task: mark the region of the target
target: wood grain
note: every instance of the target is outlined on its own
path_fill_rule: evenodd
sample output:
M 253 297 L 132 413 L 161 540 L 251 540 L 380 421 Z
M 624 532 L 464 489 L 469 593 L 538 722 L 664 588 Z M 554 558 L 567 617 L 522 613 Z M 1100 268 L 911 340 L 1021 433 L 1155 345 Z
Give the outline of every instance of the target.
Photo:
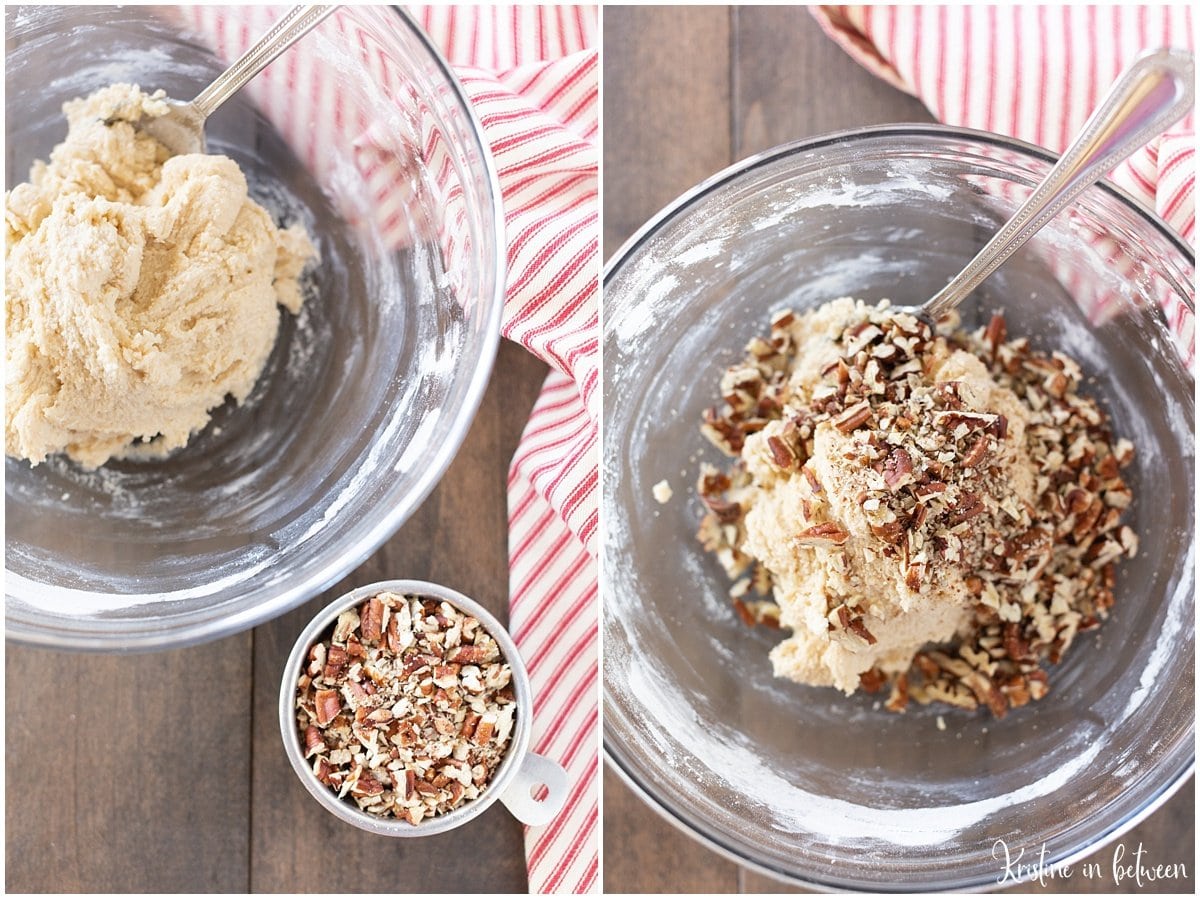
M 746 7 L 731 10 L 736 61 L 732 71 L 734 100 L 733 111 L 734 157 L 739 159 L 780 144 L 833 131 L 897 122 L 930 122 L 934 120 L 920 101 L 872 77 L 823 33 L 809 11 L 804 6 Z
M 731 162 L 730 17 L 725 7 L 608 7 L 603 11 L 604 251 L 606 258 L 647 219 L 688 188 Z
M 914 98 L 872 77 L 827 38 L 804 7 L 607 8 L 604 14 L 604 212 L 606 256 L 610 256 L 652 214 L 677 195 L 732 162 L 781 143 L 832 131 L 892 122 L 933 121 L 927 110 Z M 805 892 L 730 862 L 682 834 L 642 802 L 613 771 L 606 771 L 604 786 L 605 889 L 611 892 Z M 1173 799 L 1121 840 L 1131 853 L 1141 841 L 1156 862 L 1188 862 L 1188 877 L 1148 885 L 1146 891 L 1192 891 L 1194 886 L 1194 782 L 1190 780 Z M 1094 881 L 1079 876 L 1033 888 L 1038 892 L 1102 892 L 1131 887 L 1126 883 L 1115 885 L 1110 872 Z M 1104 866 L 1111 867 L 1112 846 L 1094 856 Z
M 251 635 L 241 634 L 213 644 L 177 651 L 125 657 L 77 655 L 13 646 L 6 647 L 6 889 L 11 892 L 114 892 L 243 891 L 247 882 L 249 859 L 250 691 Z
M 604 890 L 609 893 L 640 892 L 739 893 L 739 866 L 709 850 L 656 813 L 627 787 L 616 772 L 606 765 L 603 779 L 604 839 Z
M 506 470 L 547 368 L 520 348 L 505 342 L 475 422 L 447 475 L 409 522 L 349 578 L 305 606 L 249 632 L 199 647 L 141 656 L 90 656 L 8 646 L 6 661 L 6 888 L 13 892 L 521 892 L 527 890 L 521 825 L 497 805 L 456 833 L 418 840 L 391 840 L 366 834 L 333 818 L 312 800 L 294 777 L 283 751 L 275 712 L 281 671 L 292 642 L 312 614 L 341 591 L 390 576 L 429 579 L 459 589 L 507 620 Z M 471 865 L 454 861 L 463 845 L 471 846 Z
M 340 594 L 367 583 L 392 578 L 414 578 L 446 585 L 478 600 L 503 622 L 508 622 L 506 470 L 545 373 L 545 366 L 517 347 L 505 343 L 498 369 L 467 439 L 438 488 L 393 538 L 349 577 L 322 596 L 255 630 L 254 739 L 252 858 L 251 889 L 255 892 L 347 892 L 346 871 L 354 872 L 352 890 L 381 893 L 418 891 L 521 892 L 527 890 L 522 826 L 497 803 L 460 830 L 418 840 L 391 839 L 367 834 L 342 824 L 317 805 L 299 783 L 282 751 L 276 713 L 282 669 L 297 634 L 317 611 Z M 471 865 L 454 862 L 463 845 L 471 847 Z

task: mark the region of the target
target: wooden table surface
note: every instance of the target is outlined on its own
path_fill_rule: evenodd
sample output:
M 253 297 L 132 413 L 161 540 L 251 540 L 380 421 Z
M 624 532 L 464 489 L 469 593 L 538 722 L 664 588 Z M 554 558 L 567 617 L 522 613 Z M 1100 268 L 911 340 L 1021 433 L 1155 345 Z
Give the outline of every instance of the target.
M 498 804 L 458 831 L 417 840 L 390 839 L 365 833 L 334 818 L 307 795 L 285 757 L 276 719 L 279 682 L 286 657 L 302 627 L 324 604 L 353 587 L 387 578 L 418 578 L 448 585 L 474 598 L 508 621 L 506 470 L 546 372 L 545 364 L 505 340 L 479 413 L 447 474 L 414 516 L 363 565 L 331 589 L 286 615 L 250 631 L 195 648 L 134 656 L 72 654 L 6 645 L 6 887 L 9 892 L 526 892 L 522 826 Z
M 835 130 L 892 122 L 933 121 L 921 103 L 872 77 L 825 37 L 808 12 L 800 7 L 606 7 L 604 11 L 604 255 L 607 260 L 645 220 L 682 192 L 730 163 L 777 144 Z M 604 777 L 604 885 L 607 892 L 779 892 L 790 888 L 723 858 L 677 830 L 637 798 L 608 766 Z M 1195 850 L 1194 781 L 1190 781 L 1144 823 L 1120 839 L 1133 852 L 1140 841 L 1155 860 L 1186 863 L 1188 877 L 1149 885 L 1148 891 L 1193 891 Z M 1101 892 L 1115 889 L 1110 877 L 1091 881 L 1080 877 L 1050 884 L 1045 892 Z M 1095 859 L 1111 859 L 1111 850 L 1102 850 Z

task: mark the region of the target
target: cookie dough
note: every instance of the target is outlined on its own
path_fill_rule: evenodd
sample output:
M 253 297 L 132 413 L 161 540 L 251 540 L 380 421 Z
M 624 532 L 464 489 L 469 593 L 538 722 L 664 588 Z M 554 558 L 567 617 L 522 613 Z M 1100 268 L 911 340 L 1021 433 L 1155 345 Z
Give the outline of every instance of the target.
M 779 469 L 767 443 L 784 430 L 780 420 L 747 437 L 743 455 L 754 486 L 747 502 L 745 551 L 765 564 L 773 576 L 781 624 L 794 632 L 771 652 L 776 675 L 807 683 L 854 691 L 863 673 L 876 667 L 888 675 L 905 671 L 921 646 L 949 640 L 971 623 L 965 577 L 972 565 L 942 564 L 920 534 L 921 545 L 890 553 L 891 544 L 879 535 L 885 520 L 886 473 L 875 472 L 873 462 L 907 443 L 902 434 L 888 435 L 889 428 L 838 429 L 835 418 L 819 422 L 813 429 L 813 452 L 804 468 Z M 961 413 L 1006 417 L 1005 439 L 992 441 L 989 463 L 996 511 L 1032 502 L 1035 465 L 1023 449 L 1026 414 L 1015 394 L 995 383 L 983 363 L 970 353 L 935 343 L 923 362 L 922 385 L 931 395 L 937 383 L 955 384 Z M 800 365 L 790 378 L 790 392 L 797 405 L 808 405 L 826 382 L 821 372 L 838 363 L 844 348 L 838 339 L 848 325 L 865 317 L 865 310 L 845 298 L 811 313 L 797 331 Z M 851 632 L 829 627 L 830 596 L 862 620 Z M 952 440 L 929 445 L 934 457 L 956 455 Z M 940 414 L 933 401 L 913 403 L 931 423 Z M 967 492 L 965 479 L 947 478 L 947 491 Z M 796 534 L 810 535 L 799 552 Z M 967 535 L 971 522 L 960 524 L 960 535 Z M 853 631 L 870 634 L 874 642 L 865 641 Z M 922 427 L 916 420 L 910 434 Z
M 61 451 L 88 468 L 133 452 L 163 454 L 185 445 L 229 395 L 240 403 L 250 393 L 273 347 L 280 319 L 279 306 L 298 313 L 302 300 L 298 278 L 315 251 L 302 227 L 277 228 L 267 211 L 249 198 L 245 177 L 235 162 L 223 156 L 192 154 L 173 157 L 154 139 L 137 131 L 135 121 L 167 111 L 160 92 L 149 96 L 134 85 L 116 84 L 64 105 L 69 132 L 47 161 L 34 163 L 28 181 L 6 194 L 6 454 L 36 464 Z
M 745 358 L 725 372 L 719 388 L 725 405 L 707 410 L 701 431 L 735 462 L 727 472 L 705 465 L 697 488 L 706 510 L 698 536 L 736 582 L 730 595 L 743 621 L 791 630 L 770 654 L 776 676 L 844 691 L 892 689 L 886 707 L 900 712 L 910 700 L 990 708 L 996 716 L 1047 693 L 1046 663 L 1056 663 L 1078 633 L 1098 627 L 1114 600 L 1115 562 L 1137 552 L 1137 535 L 1120 521 L 1133 496 L 1119 471 L 1134 457 L 1129 441 L 1113 441 L 1106 417 L 1094 401 L 1078 393 L 1083 372 L 1067 355 L 1033 351 L 1025 339 L 1007 340 L 1003 315 L 969 334 L 948 318 L 935 328 L 908 313 L 843 297 L 799 316 L 787 311 L 774 317 L 769 337 L 752 339 Z

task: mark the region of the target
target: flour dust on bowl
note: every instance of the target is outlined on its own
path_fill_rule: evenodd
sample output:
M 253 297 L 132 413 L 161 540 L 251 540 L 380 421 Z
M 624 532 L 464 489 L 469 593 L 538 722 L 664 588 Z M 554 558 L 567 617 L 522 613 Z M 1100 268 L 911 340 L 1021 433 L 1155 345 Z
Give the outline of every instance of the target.
M 341 596 L 316 615 L 297 640 L 285 666 L 279 696 L 279 725 L 289 763 L 310 795 L 337 818 L 374 834 L 408 838 L 442 833 L 468 823 L 498 800 L 526 826 L 548 825 L 562 809 L 569 785 L 566 772 L 558 763 L 530 751 L 533 703 L 528 673 L 514 641 L 497 619 L 478 603 L 449 588 L 423 581 L 393 580 L 366 585 Z
M 1099 631 L 1081 635 L 1051 674 L 1048 694 L 996 720 L 990 714 L 911 704 L 903 715 L 882 708 L 886 694 L 843 693 L 774 678 L 767 656 L 782 632 L 744 626 L 729 601 L 730 579 L 695 537 L 704 508 L 694 486 L 701 463 L 726 461 L 698 432 L 704 410 L 719 403 L 717 384 L 777 312 L 803 312 L 842 295 L 911 305 L 930 297 L 987 241 L 1054 164 L 1045 151 L 994 135 L 944 127 L 900 126 L 842 133 L 778 148 L 737 164 L 686 194 L 648 223 L 609 263 L 605 276 L 604 550 L 605 744 L 607 758 L 634 789 L 671 821 L 728 857 L 785 880 L 830 889 L 893 890 L 978 889 L 996 885 L 1004 866 L 992 853 L 998 841 L 1036 855 L 1045 844 L 1047 865 L 1079 859 L 1125 832 L 1168 798 L 1194 767 L 1193 255 L 1159 219 L 1106 183 L 1091 188 L 980 288 L 961 309 L 964 328 L 975 329 L 1002 310 L 1010 336 L 1027 336 L 1035 350 L 1060 350 L 1079 362 L 1115 433 L 1134 442 L 1137 455 L 1123 474 L 1136 498 L 1125 519 L 1141 538 L 1137 555 L 1117 568 L 1115 604 Z
M 116 460 L 89 471 L 57 455 L 41 465 L 6 459 L 6 619 L 9 636 L 23 642 L 82 649 L 150 649 L 194 643 L 242 630 L 294 607 L 353 569 L 400 526 L 438 481 L 463 439 L 487 383 L 498 340 L 504 283 L 499 192 L 479 126 L 454 75 L 409 15 L 387 8 L 341 8 L 215 114 L 207 124 L 208 152 L 230 156 L 245 174 L 251 195 L 281 225 L 302 224 L 321 258 L 304 282 L 305 301 L 299 315 L 285 314 L 265 369 L 245 402 L 215 408 L 210 423 L 165 460 Z M 215 34 L 264 34 L 278 12 L 272 8 L 11 7 L 6 10 L 8 184 L 16 184 L 65 137 L 62 103 L 119 81 L 188 98 L 219 73 L 239 49 L 215 40 Z M 312 75 L 317 101 L 286 89 L 287 67 Z

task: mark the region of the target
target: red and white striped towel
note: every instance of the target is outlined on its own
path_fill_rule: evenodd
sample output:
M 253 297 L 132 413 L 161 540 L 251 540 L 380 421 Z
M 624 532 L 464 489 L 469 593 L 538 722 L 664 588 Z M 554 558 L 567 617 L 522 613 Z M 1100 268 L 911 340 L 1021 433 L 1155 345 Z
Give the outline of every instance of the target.
M 533 750 L 562 763 L 570 775 L 570 791 L 565 810 L 548 826 L 527 829 L 526 846 L 531 893 L 592 892 L 598 888 L 599 752 L 597 571 L 599 366 L 598 329 L 599 273 L 598 172 L 598 13 L 596 7 L 428 7 L 413 8 L 414 14 L 454 66 L 480 118 L 498 170 L 506 217 L 509 273 L 503 331 L 553 367 L 524 432 L 509 473 L 510 628 L 529 669 L 535 696 Z
M 1104 92 L 1141 51 L 1170 46 L 1194 51 L 1193 17 L 1190 4 L 1125 6 L 1021 5 L 900 6 L 821 6 L 812 10 L 826 32 L 866 69 L 920 99 L 944 123 L 1003 133 L 1060 153 L 1082 126 Z M 1194 247 L 1195 237 L 1195 143 L 1193 114 L 1113 171 L 1112 181 L 1157 212 Z
M 594 6 L 438 6 L 409 8 L 457 73 L 480 121 L 498 173 L 505 219 L 508 270 L 502 332 L 552 366 L 509 471 L 510 629 L 527 664 L 535 700 L 532 750 L 564 765 L 570 778 L 565 809 L 551 824 L 525 831 L 530 892 L 594 892 L 598 889 L 599 751 L 597 580 L 599 364 L 598 81 L 598 9 Z M 414 164 L 436 174 L 445 153 L 419 102 L 369 33 L 338 12 L 320 27 L 338 33 L 372 70 L 374 79 L 406 106 L 407 127 L 382 127 L 349 97 L 340 94 L 302 41 L 245 89 L 321 184 L 335 181 L 340 162 L 349 156 L 371 184 L 371 204 L 365 210 L 396 246 L 409 242 L 416 224 L 404 214 L 413 190 L 429 189 L 413 176 Z M 277 20 L 282 8 L 197 6 L 178 10 L 183 21 L 208 39 L 219 57 L 232 61 Z M 435 237 L 448 257 L 455 255 L 457 196 L 439 196 Z

